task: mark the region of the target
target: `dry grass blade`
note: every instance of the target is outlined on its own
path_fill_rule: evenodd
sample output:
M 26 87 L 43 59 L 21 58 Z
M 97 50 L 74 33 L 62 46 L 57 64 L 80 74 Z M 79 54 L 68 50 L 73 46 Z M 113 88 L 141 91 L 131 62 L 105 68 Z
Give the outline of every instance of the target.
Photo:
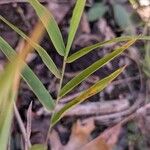
M 27 123 L 26 128 L 27 138 L 29 142 L 30 140 L 31 132 L 32 118 L 32 102 L 31 102 L 27 111 Z

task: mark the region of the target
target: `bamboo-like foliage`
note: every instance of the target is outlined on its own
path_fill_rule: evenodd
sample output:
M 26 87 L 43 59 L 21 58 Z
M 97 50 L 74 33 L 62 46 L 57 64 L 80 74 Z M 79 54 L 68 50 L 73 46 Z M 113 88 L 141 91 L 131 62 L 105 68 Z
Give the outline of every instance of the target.
M 7 148 L 8 139 L 10 132 L 11 122 L 13 115 L 13 106 L 14 106 L 18 91 L 20 79 L 20 75 L 19 74 L 23 68 L 24 68 L 25 64 L 23 61 L 26 57 L 32 50 L 31 45 L 30 47 L 27 43 L 18 55 L 15 55 L 12 51 L 12 54 L 10 58 L 12 62 L 6 66 L 5 70 L 0 74 L 0 114 L 0 145 L 2 150 L 6 150 Z M 1 48 L 7 51 L 8 46 L 6 41 L 5 43 L 5 41 L 1 39 L 0 41 Z M 35 36 L 33 39 L 35 38 L 36 40 Z
M 75 36 L 85 6 L 86 0 L 77 0 L 75 6 L 71 20 L 70 25 L 66 47 L 65 45 L 59 28 L 51 12 L 46 9 L 38 0 L 27 0 L 33 7 L 40 20 L 36 27 L 34 29 L 31 35 L 28 36 L 22 31 L 3 17 L 0 14 L 0 20 L 4 22 L 24 39 L 28 42 L 22 51 L 29 50 L 21 55 L 16 53 L 14 49 L 0 36 L 0 50 L 4 53 L 11 63 L 6 67 L 5 71 L 0 74 L 0 133 L 0 145 L 2 144 L 4 150 L 6 149 L 9 134 L 9 130 L 11 122 L 13 109 L 13 105 L 15 101 L 17 94 L 18 87 L 14 92 L 14 79 L 15 77 L 18 84 L 20 78 L 17 78 L 19 73 L 21 76 L 29 86 L 44 107 L 53 112 L 50 123 L 52 127 L 64 116 L 66 112 L 84 101 L 88 98 L 96 94 L 101 91 L 111 83 L 126 67 L 121 67 L 103 79 L 99 81 L 86 90 L 81 92 L 81 94 L 68 103 L 60 110 L 58 112 L 54 111 L 57 103 L 58 103 L 62 96 L 63 97 L 92 74 L 106 64 L 117 57 L 132 45 L 138 40 L 150 40 L 150 36 L 128 36 L 115 38 L 107 41 L 102 42 L 92 45 L 86 47 L 69 56 L 69 52 Z M 113 51 L 83 70 L 82 72 L 72 79 L 65 85 L 62 87 L 63 84 L 64 74 L 67 63 L 71 63 L 89 53 L 93 50 L 104 46 L 114 42 L 126 42 L 120 47 L 114 50 Z M 34 49 L 35 49 L 47 67 L 56 77 L 60 79 L 60 83 L 57 96 L 56 103 L 45 87 L 34 73 L 24 61 L 28 53 L 32 51 Z M 57 52 L 64 58 L 62 70 L 59 70 L 55 64 L 56 60 L 52 60 L 44 48 L 39 45 L 40 41 L 45 29 L 46 29 L 51 40 Z M 36 145 L 31 148 L 31 150 L 36 149 L 46 149 L 41 145 Z M 17 65 L 19 60 L 21 65 Z M 4 111 L 7 109 L 9 111 Z M 14 58 L 16 59 L 14 62 Z

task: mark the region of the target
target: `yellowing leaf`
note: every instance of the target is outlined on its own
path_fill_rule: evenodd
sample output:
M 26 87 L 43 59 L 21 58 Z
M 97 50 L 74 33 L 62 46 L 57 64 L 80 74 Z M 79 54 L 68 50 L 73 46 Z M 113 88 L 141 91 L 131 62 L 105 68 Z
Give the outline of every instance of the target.
M 124 69 L 124 68 L 125 67 L 121 68 L 114 72 L 110 75 L 103 79 L 99 81 L 88 89 L 81 93 L 81 95 L 80 95 L 71 101 L 69 102 L 62 108 L 57 112 L 55 112 L 51 120 L 51 124 L 54 125 L 65 115 L 65 113 L 77 105 L 81 103 L 88 98 L 96 94 L 101 91 L 110 84 L 110 82 L 116 78 Z
M 101 59 L 97 61 L 90 66 L 84 70 L 70 81 L 61 89 L 60 94 L 59 96 L 61 97 L 68 93 L 69 92 L 79 84 L 85 79 L 93 73 L 99 69 L 107 63 L 119 55 L 126 49 L 132 45 L 134 42 L 135 44 L 136 39 L 133 38 L 133 39 L 128 42 L 119 48 L 118 48 L 112 52 L 113 53 L 108 54 Z

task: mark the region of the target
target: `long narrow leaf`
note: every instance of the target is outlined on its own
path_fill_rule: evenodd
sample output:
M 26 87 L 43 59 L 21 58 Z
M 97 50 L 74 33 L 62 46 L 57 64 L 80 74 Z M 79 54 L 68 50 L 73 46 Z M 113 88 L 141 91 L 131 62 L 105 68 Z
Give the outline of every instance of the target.
M 49 110 L 53 110 L 54 108 L 54 102 L 51 96 L 42 83 L 30 68 L 24 63 L 25 65 L 25 67 L 22 73 L 22 75 L 23 79 L 24 79 L 31 89 L 35 94 L 39 100 L 44 106 L 46 108 Z M 13 60 L 12 57 L 13 59 L 16 55 L 16 53 L 13 49 L 4 39 L 0 37 L 0 50 L 5 54 L 7 58 L 11 61 Z
M 121 37 L 113 38 L 113 39 L 98 43 L 95 44 L 84 48 L 80 50 L 79 50 L 75 53 L 68 57 L 66 62 L 68 63 L 72 63 L 74 61 L 87 54 L 93 50 L 97 48 L 103 47 L 103 46 L 114 43 L 119 42 L 121 42 L 131 40 L 134 38 L 138 38 L 138 40 L 150 40 L 150 36 L 139 36 L 141 37 L 137 36 L 123 36 L 125 37 Z
M 19 55 L 19 57 L 13 58 L 13 63 L 8 64 L 2 73 L 1 72 L 0 79 L 0 146 L 2 150 L 6 150 L 7 148 L 8 139 L 10 134 L 11 120 L 12 122 L 13 112 L 13 105 L 16 99 L 16 98 L 18 91 L 19 80 L 20 81 L 18 74 L 20 70 L 21 71 L 22 67 L 23 69 L 23 65 L 24 64 L 20 63 L 20 59 L 21 59 L 23 55 Z
M 22 53 L 17 56 L 13 58 L 13 62 L 7 65 L 5 69 L 3 71 L 0 76 L 0 145 L 2 150 L 6 150 L 7 148 L 8 139 L 10 134 L 11 120 L 12 122 L 13 112 L 13 106 L 15 102 L 18 93 L 19 83 L 20 81 L 19 72 L 23 69 L 24 65 L 21 61 L 24 58 L 25 54 L 24 56 L 25 51 L 22 52 Z
M 28 0 L 28 1 L 32 6 L 35 10 L 38 16 L 42 22 L 46 29 L 54 45 L 54 46 L 59 54 L 63 56 L 65 55 L 65 47 L 61 33 L 57 24 L 52 14 L 42 5 L 37 1 L 39 0 Z
M 17 33 L 23 38 L 37 51 L 41 58 L 44 63 L 51 72 L 58 78 L 62 77 L 61 76 L 60 72 L 57 68 L 55 64 L 51 58 L 48 54 L 45 49 L 44 49 L 39 45 L 36 43 L 24 33 L 18 28 L 9 22 L 3 17 L 0 15 L 0 19 L 3 21 Z
M 8 95 L 3 99 L 0 100 L 6 101 L 5 103 L 5 107 L 3 104 L 3 107 L 0 107 L 1 111 L 0 116 L 0 141 L 1 149 L 5 150 L 7 149 L 7 145 L 10 132 L 11 123 L 13 115 L 13 105 L 15 100 L 13 99 L 15 99 L 12 95 L 11 93 L 12 91 L 13 90 L 9 91 L 6 93 L 4 93 Z
M 103 79 L 99 81 L 88 89 L 81 93 L 81 95 L 80 95 L 71 101 L 66 104 L 62 109 L 61 107 L 61 110 L 55 113 L 54 114 L 51 120 L 52 126 L 56 124 L 64 115 L 67 112 L 71 109 L 84 101 L 88 98 L 96 94 L 101 91 L 110 84 L 110 82 L 116 78 L 124 69 L 124 67 L 121 68 L 114 72 L 110 75 Z
M 70 26 L 68 39 L 66 49 L 65 57 L 67 57 L 71 47 L 72 43 L 78 27 L 80 21 L 84 8 L 86 1 L 87 0 L 77 0 L 73 13 L 73 15 L 71 19 L 71 23 Z
M 124 45 L 119 48 L 118 48 L 112 52 L 113 53 L 108 54 L 101 59 L 97 61 L 90 66 L 84 70 L 70 81 L 61 89 L 60 94 L 59 96 L 61 97 L 68 93 L 70 91 L 83 81 L 85 79 L 93 73 L 99 69 L 107 63 L 116 57 L 120 54 L 126 49 L 132 45 L 134 42 L 135 44 L 136 39 L 133 39 L 131 40 Z

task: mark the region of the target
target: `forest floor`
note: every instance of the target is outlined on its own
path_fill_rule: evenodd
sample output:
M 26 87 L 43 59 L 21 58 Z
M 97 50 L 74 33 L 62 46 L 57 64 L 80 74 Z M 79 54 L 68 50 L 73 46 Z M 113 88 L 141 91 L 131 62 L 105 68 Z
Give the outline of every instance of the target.
M 66 115 L 54 128 L 50 134 L 49 139 L 49 148 L 56 150 L 62 149 L 67 150 L 74 150 L 87 143 L 90 141 L 89 136 L 92 140 L 100 135 L 103 137 L 104 131 L 109 132 L 109 137 L 105 135 L 104 137 L 110 145 L 115 145 L 114 150 L 146 150 L 150 149 L 150 125 L 149 127 L 150 121 L 149 113 L 150 109 L 143 107 L 150 102 L 150 82 L 149 77 L 143 72 L 150 71 L 150 67 L 146 63 L 146 48 L 148 44 L 144 41 L 138 41 L 120 56 L 103 67 L 92 75 L 72 92 L 62 99 L 59 105 L 63 105 L 74 98 L 82 91 L 86 89 L 99 80 L 105 77 L 121 66 L 126 65 L 127 66 L 123 73 L 104 90 L 96 95 L 92 97 L 69 112 Z M 82 19 L 72 47 L 70 54 L 75 52 L 84 47 L 102 41 L 108 40 L 117 37 L 127 35 L 137 35 L 141 34 L 148 35 L 148 28 L 143 20 L 133 8 L 127 0 L 116 0 L 115 2 L 107 0 L 102 0 L 100 1 L 88 0 L 86 6 Z M 21 81 L 21 83 L 17 105 L 20 115 L 26 127 L 27 121 L 27 114 L 29 107 L 32 101 L 32 118 L 31 137 L 30 139 L 32 144 L 40 143 L 44 143 L 49 125 L 49 122 L 51 114 L 44 109 L 24 81 Z M 0 14 L 28 34 L 31 33 L 38 19 L 32 7 L 27 2 L 18 3 L 14 0 L 14 4 L 10 2 L 6 4 L 0 1 Z M 42 4 L 46 6 L 53 14 L 58 23 L 63 36 L 67 41 L 68 29 L 70 20 L 74 4 L 74 0 L 66 0 L 62 1 L 56 0 L 43 0 Z M 76 61 L 67 65 L 65 76 L 65 82 L 67 82 L 76 75 L 94 62 L 121 45 L 120 43 L 114 43 L 93 51 Z M 41 60 L 37 53 L 32 53 L 28 58 L 28 64 L 37 75 L 45 86 L 50 92 L 52 96 L 56 98 L 59 81 L 51 74 Z M 0 22 L 0 34 L 13 48 L 17 49 L 22 41 L 22 39 L 4 23 Z M 46 32 L 40 44 L 45 48 L 56 64 L 60 69 L 62 66 L 62 59 L 56 52 Z M 18 150 L 23 146 L 20 144 L 22 140 L 22 134 L 15 117 L 14 117 L 12 133 L 12 150 Z M 7 60 L 4 55 L 0 52 L 0 69 L 2 70 Z M 111 128 L 112 127 L 119 124 L 121 122 L 121 127 Z M 103 7 L 103 13 L 98 9 Z M 120 18 L 117 17 L 117 13 L 120 13 Z M 97 142 L 94 147 L 99 146 Z M 112 129 L 110 132 L 108 128 Z

